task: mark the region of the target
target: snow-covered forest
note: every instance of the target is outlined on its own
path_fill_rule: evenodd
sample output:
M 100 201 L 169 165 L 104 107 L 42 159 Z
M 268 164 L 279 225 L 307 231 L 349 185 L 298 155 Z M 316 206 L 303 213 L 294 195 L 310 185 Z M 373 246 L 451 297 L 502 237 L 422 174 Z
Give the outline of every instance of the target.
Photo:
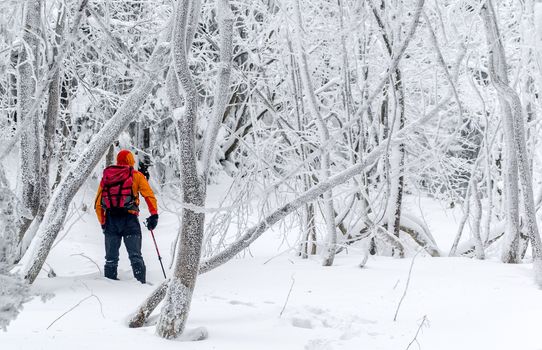
M 62 349 L 107 347 L 117 343 L 133 349 L 188 347 L 194 349 L 540 349 L 542 345 L 542 245 L 539 228 L 542 199 L 542 131 L 542 0 L 0 0 L 0 329 L 0 349 Z M 147 176 L 157 198 L 160 221 L 152 239 L 143 223 L 149 212 L 142 203 L 143 255 L 147 265 L 147 284 L 134 281 L 122 246 L 118 281 L 104 279 L 104 235 L 94 212 L 95 197 L 104 169 L 113 164 L 120 149 L 131 150 L 137 157 L 135 168 Z M 158 248 L 168 277 L 164 279 L 157 256 Z

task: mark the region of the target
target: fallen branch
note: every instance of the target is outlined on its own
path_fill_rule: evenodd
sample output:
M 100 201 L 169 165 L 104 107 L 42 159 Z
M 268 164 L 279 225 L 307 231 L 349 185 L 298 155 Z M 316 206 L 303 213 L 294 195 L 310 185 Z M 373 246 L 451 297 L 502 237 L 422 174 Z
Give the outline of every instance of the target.
M 81 300 L 75 305 L 65 312 L 58 317 L 52 322 L 49 325 L 46 329 L 47 330 L 55 323 L 67 314 L 72 311 L 79 306 L 85 301 L 93 297 L 97 299 L 101 306 L 101 302 L 96 295 L 92 294 Z
M 291 278 L 292 280 L 292 282 L 289 291 L 286 298 L 285 302 L 281 311 L 279 315 L 279 319 L 281 317 L 286 307 L 290 297 L 293 287 L 295 283 L 295 279 L 292 274 Z
M 406 349 L 407 350 L 409 349 L 414 342 L 418 343 L 417 338 L 422 328 L 427 322 L 427 317 L 428 316 L 424 315 L 422 320 L 418 328 L 414 337 L 410 343 L 408 345 Z
M 393 321 L 396 321 L 400 307 L 403 301 L 406 296 L 410 281 L 414 263 L 416 256 L 423 250 L 419 249 L 412 259 L 407 279 L 406 285 L 397 307 Z
M 80 254 L 72 254 L 69 256 L 81 256 L 91 261 L 97 268 L 101 276 L 103 275 L 103 274 L 99 266 L 94 260 L 82 253 L 78 253 Z

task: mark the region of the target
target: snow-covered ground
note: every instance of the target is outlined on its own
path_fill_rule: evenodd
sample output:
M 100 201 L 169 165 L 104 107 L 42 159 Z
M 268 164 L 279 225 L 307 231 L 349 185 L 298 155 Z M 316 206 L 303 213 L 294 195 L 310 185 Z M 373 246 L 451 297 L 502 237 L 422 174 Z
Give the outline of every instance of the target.
M 34 291 L 43 294 L 46 301 L 36 298 L 27 304 L 18 319 L 0 334 L 0 349 L 52 349 L 56 350 L 111 349 L 217 349 L 221 350 L 262 349 L 407 349 L 417 334 L 417 340 L 410 345 L 410 349 L 450 350 L 465 349 L 511 349 L 542 350 L 542 292 L 534 284 L 530 264 L 504 265 L 495 260 L 479 261 L 463 258 L 432 258 L 420 255 L 415 258 L 410 283 L 395 322 L 393 318 L 405 289 L 412 258 L 401 259 L 371 257 L 364 268 L 358 268 L 362 255 L 355 248 L 338 257 L 333 267 L 323 268 L 317 258 L 302 260 L 280 248 L 281 238 L 271 232 L 264 235 L 251 251 L 254 256 L 234 260 L 200 277 L 195 293 L 188 325 L 188 330 L 203 326 L 210 334 L 206 341 L 180 343 L 156 337 L 153 326 L 130 330 L 126 325 L 126 318 L 154 287 L 140 284 L 133 279 L 126 254 L 121 248 L 120 281 L 112 281 L 102 278 L 95 261 L 101 270 L 103 262 L 103 238 L 92 212 L 78 219 L 70 228 L 68 234 L 54 249 L 47 262 L 58 276 L 49 279 L 44 272 L 34 285 Z M 423 200 L 424 215 L 442 250 L 446 251 L 451 243 L 459 217 L 427 200 Z M 174 236 L 177 219 L 171 214 L 163 213 L 156 234 L 167 267 L 169 263 L 169 247 Z M 163 279 L 150 236 L 144 232 L 143 252 L 148 268 L 148 280 L 156 284 Z M 419 215 L 416 211 L 417 201 L 411 200 L 409 205 L 412 214 Z

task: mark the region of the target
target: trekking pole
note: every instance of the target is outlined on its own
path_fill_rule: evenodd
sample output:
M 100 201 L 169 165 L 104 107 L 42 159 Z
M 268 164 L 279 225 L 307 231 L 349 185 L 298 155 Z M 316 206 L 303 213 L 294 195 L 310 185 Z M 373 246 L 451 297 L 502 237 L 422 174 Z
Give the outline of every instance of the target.
M 162 262 L 162 258 L 159 252 L 159 251 L 155 238 L 153 231 L 154 230 L 150 230 L 156 250 L 161 267 L 163 274 L 165 279 L 167 279 L 165 272 L 165 270 Z

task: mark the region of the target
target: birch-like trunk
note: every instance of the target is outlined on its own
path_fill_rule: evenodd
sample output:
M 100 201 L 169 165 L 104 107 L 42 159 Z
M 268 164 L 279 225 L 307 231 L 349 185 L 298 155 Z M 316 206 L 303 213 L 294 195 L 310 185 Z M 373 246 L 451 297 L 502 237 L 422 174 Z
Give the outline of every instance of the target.
M 388 173 L 388 181 L 389 187 L 388 191 L 387 206 L 385 217 L 388 230 L 397 237 L 399 236 L 404 182 L 404 176 L 403 171 L 405 156 L 405 144 L 400 144 L 390 148 L 386 161 Z M 398 65 L 390 77 L 390 85 L 393 89 L 394 107 L 393 119 L 388 122 L 388 129 L 391 134 L 396 133 L 404 127 L 405 121 L 405 101 L 404 90 L 401 71 Z M 381 35 L 390 59 L 394 58 L 393 46 L 393 42 L 377 9 L 374 5 L 372 1 L 368 1 L 374 16 L 380 29 Z
M 501 254 L 501 260 L 506 263 L 516 263 L 520 262 L 521 258 L 519 254 L 520 237 L 519 226 L 519 197 L 518 174 L 518 160 L 515 153 L 515 139 L 514 118 L 510 104 L 503 93 L 497 88 L 499 95 L 499 101 L 502 113 L 504 137 L 505 138 L 504 177 L 504 194 L 506 209 L 506 223 L 505 238 Z M 489 1 L 482 7 L 482 18 L 484 22 L 488 47 L 490 48 L 490 64 L 494 69 L 490 70 L 490 75 L 497 87 L 496 79 L 504 85 L 509 85 L 504 48 L 500 39 L 500 35 L 495 16 L 492 10 L 488 11 L 488 6 L 492 6 Z
M 481 237 L 481 228 L 482 208 L 480 195 L 478 187 L 478 183 L 476 179 L 473 179 L 473 183 L 472 192 L 474 204 L 474 213 L 472 225 L 472 235 L 474 240 L 475 246 L 475 254 L 478 259 L 485 259 L 484 246 Z
M 39 208 L 36 217 L 39 222 L 42 218 L 50 199 L 50 165 L 55 146 L 55 132 L 60 109 L 60 83 L 61 69 L 57 69 L 52 76 L 49 87 L 45 120 L 43 140 L 43 150 L 42 152 L 39 176 L 40 180 Z M 53 51 L 54 57 L 52 65 L 59 54 L 58 50 L 64 30 L 66 17 L 66 9 L 63 7 L 57 21 L 55 32 L 55 41 Z
M 21 241 L 32 220 L 38 211 L 40 191 L 39 177 L 40 171 L 40 152 L 39 111 L 32 108 L 36 97 L 39 60 L 40 53 L 39 48 L 41 25 L 41 14 L 42 0 L 26 0 L 25 5 L 24 24 L 21 47 L 18 59 L 17 100 L 17 117 L 19 128 L 23 128 L 20 135 L 20 173 L 22 198 L 21 203 L 26 212 L 21 219 L 21 224 L 19 230 L 19 241 Z
M 299 58 L 299 68 L 304 92 L 307 99 L 309 110 L 317 122 L 318 129 L 323 146 L 320 150 L 321 154 L 320 159 L 320 175 L 321 181 L 326 181 L 331 175 L 331 169 L 330 153 L 328 149 L 330 146 L 330 136 L 328 127 L 320 112 L 311 77 L 307 55 L 303 46 L 302 39 L 303 26 L 299 0 L 294 3 L 296 26 L 294 31 L 296 51 Z M 323 194 L 323 214 L 325 223 L 327 239 L 326 238 L 327 245 L 323 254 L 323 260 L 322 264 L 325 266 L 332 266 L 337 248 L 337 235 L 335 221 L 335 214 L 332 191 L 331 189 Z
M 504 49 L 499 34 L 495 12 L 491 0 L 487 0 L 481 11 L 486 31 L 486 36 L 489 48 L 491 48 L 489 60 L 489 74 L 501 100 L 505 101 L 510 104 L 511 114 L 511 120 L 506 120 L 505 127 L 511 128 L 513 136 L 513 144 L 507 146 L 508 150 L 507 154 L 514 158 L 517 158 L 519 177 L 522 189 L 521 191 L 525 213 L 526 228 L 530 239 L 533 252 L 533 263 L 535 271 L 535 278 L 538 284 L 542 286 L 542 246 L 537 224 L 532 186 L 532 182 L 525 137 L 525 124 L 523 116 L 523 108 L 518 94 L 503 79 L 503 75 L 498 70 L 498 63 L 504 71 Z M 519 231 L 519 225 L 515 228 Z
M 310 255 L 316 255 L 317 251 L 317 245 L 316 216 L 315 204 L 311 202 L 306 204 L 303 209 L 303 220 L 302 218 L 303 230 L 301 235 L 300 252 L 300 256 L 305 259 Z M 305 132 L 306 118 L 304 111 L 304 106 L 303 95 L 301 89 L 301 83 L 299 77 L 299 69 L 295 55 L 290 55 L 290 59 L 289 76 L 291 80 L 297 125 L 297 130 L 302 133 Z M 306 144 L 303 141 L 299 146 L 299 150 L 300 160 L 303 165 L 303 175 L 301 175 L 301 179 L 303 191 L 307 191 L 313 185 L 313 180 L 311 176 L 312 170 L 311 164 L 307 161 L 309 150 Z M 286 36 L 287 46 L 290 52 L 294 52 L 292 41 L 290 37 L 290 31 Z
M 176 5 L 172 41 L 173 67 L 177 80 L 180 84 L 184 99 L 184 110 L 177 108 L 173 113 L 183 113 L 175 116 L 177 120 L 177 132 L 179 144 L 182 194 L 183 202 L 187 204 L 202 207 L 205 203 L 205 184 L 197 169 L 195 139 L 198 104 L 198 95 L 188 63 L 187 26 L 193 1 L 187 0 L 180 0 Z M 184 330 L 197 277 L 204 230 L 204 214 L 185 208 L 182 211 L 182 221 L 179 244 L 173 275 L 168 286 L 165 300 L 156 329 L 158 335 L 168 339 L 173 339 L 179 336 Z
M 214 153 L 215 140 L 230 93 L 229 88 L 230 83 L 233 22 L 228 0 L 217 0 L 217 13 L 221 42 L 221 59 L 215 101 L 215 106 L 209 128 L 204 141 L 205 149 L 203 149 L 204 169 L 198 170 L 196 146 L 196 127 L 198 108 L 198 93 L 192 77 L 188 61 L 188 55 L 193 36 L 198 22 L 200 9 L 197 1 L 181 0 L 176 4 L 172 48 L 174 63 L 174 72 L 179 83 L 184 97 L 184 108 L 175 110 L 174 114 L 179 113 L 177 123 L 180 155 L 182 194 L 184 204 L 190 206 L 183 208 L 179 242 L 173 275 L 165 293 L 165 300 L 157 327 L 157 335 L 169 339 L 175 339 L 184 332 L 198 273 L 204 232 L 204 223 L 205 215 L 203 211 L 194 209 L 193 206 L 200 208 L 205 207 L 206 189 L 206 178 Z M 180 102 L 180 97 L 175 89 L 169 89 L 170 99 Z

